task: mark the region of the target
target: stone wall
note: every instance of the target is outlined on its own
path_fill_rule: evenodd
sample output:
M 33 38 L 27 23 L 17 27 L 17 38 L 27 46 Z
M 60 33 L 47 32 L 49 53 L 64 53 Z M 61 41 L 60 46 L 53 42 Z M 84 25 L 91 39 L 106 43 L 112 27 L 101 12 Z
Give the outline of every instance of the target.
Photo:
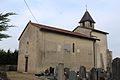
M 78 66 L 81 65 L 83 65 L 87 67 L 87 71 L 88 70 L 92 67 L 94 66 L 94 52 L 93 41 L 91 40 L 84 39 L 82 38 L 74 37 L 67 35 L 65 35 L 57 33 L 46 31 L 39 31 L 40 36 L 38 38 L 38 50 L 39 50 L 37 55 L 39 55 L 37 59 L 39 64 L 37 64 L 38 68 L 38 72 L 39 71 L 43 68 L 46 68 L 50 66 L 54 67 L 59 63 L 64 63 L 66 67 L 69 67 L 75 70 L 79 68 Z M 74 45 L 74 53 L 73 50 L 73 43 Z
M 17 65 L 0 65 L 0 71 L 17 71 Z
M 37 28 L 33 26 L 30 24 L 28 24 L 25 31 L 24 32 L 24 33 L 20 39 L 19 42 L 19 46 L 18 61 L 18 69 L 16 69 L 20 72 L 25 72 L 25 61 L 26 63 L 25 57 L 28 57 L 28 71 L 32 73 L 36 72 L 36 58 L 37 54 L 36 56 L 37 50 L 37 42 L 36 44 L 37 39 L 36 36 L 37 38 L 36 32 L 37 34 Z

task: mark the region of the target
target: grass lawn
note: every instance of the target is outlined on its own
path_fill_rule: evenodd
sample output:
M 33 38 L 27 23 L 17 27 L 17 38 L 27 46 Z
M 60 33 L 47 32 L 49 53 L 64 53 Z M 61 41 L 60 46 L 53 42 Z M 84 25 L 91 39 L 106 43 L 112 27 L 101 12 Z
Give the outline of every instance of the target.
M 8 79 L 9 77 L 10 79 L 11 80 L 39 80 L 41 79 L 37 79 L 39 78 L 34 75 L 35 74 L 22 73 L 17 72 L 13 71 L 11 71 L 7 72 Z

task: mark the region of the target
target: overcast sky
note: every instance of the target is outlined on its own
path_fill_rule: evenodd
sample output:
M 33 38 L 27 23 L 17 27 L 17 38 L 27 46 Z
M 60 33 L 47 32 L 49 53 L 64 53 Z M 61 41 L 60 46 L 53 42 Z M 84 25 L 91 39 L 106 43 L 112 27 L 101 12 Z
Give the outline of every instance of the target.
M 108 38 L 108 45 L 109 49 L 113 51 L 113 57 L 120 57 L 120 51 L 119 53 L 120 47 L 119 48 L 120 42 L 120 36 L 119 38 L 120 32 L 120 0 L 26 0 L 31 10 L 39 23 L 56 27 L 69 30 L 72 31 L 75 27 L 79 25 L 78 23 L 83 15 L 85 13 L 86 9 L 85 5 L 87 4 L 87 8 L 92 17 L 96 23 L 94 28 L 105 31 L 109 33 Z M 18 49 L 18 39 L 21 33 L 30 19 L 32 22 L 36 22 L 30 13 L 24 2 L 24 0 L 1 0 L 0 5 L 0 12 L 6 13 L 7 12 L 14 12 L 18 14 L 18 15 L 13 16 L 9 17 L 11 20 L 10 24 L 12 24 L 16 26 L 15 28 L 10 28 L 6 33 L 10 34 L 13 37 L 6 39 L 1 39 L 4 41 L 0 41 L 0 49 L 5 49 L 5 50 L 9 49 L 14 50 L 14 49 Z

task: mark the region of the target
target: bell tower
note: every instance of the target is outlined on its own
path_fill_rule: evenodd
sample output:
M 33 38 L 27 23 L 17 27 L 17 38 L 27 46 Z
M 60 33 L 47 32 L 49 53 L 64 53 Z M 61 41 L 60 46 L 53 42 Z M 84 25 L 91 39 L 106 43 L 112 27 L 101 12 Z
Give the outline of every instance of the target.
M 86 9 L 86 11 L 79 23 L 80 23 L 80 27 L 84 27 L 94 29 L 94 26 L 95 22 L 92 18 L 88 11 Z

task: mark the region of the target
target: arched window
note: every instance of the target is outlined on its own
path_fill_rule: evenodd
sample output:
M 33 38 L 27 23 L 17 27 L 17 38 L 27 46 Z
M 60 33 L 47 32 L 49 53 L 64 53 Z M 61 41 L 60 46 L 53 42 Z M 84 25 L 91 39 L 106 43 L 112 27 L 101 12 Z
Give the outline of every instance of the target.
M 73 54 L 75 51 L 75 44 L 74 42 L 72 46 L 73 48 Z

